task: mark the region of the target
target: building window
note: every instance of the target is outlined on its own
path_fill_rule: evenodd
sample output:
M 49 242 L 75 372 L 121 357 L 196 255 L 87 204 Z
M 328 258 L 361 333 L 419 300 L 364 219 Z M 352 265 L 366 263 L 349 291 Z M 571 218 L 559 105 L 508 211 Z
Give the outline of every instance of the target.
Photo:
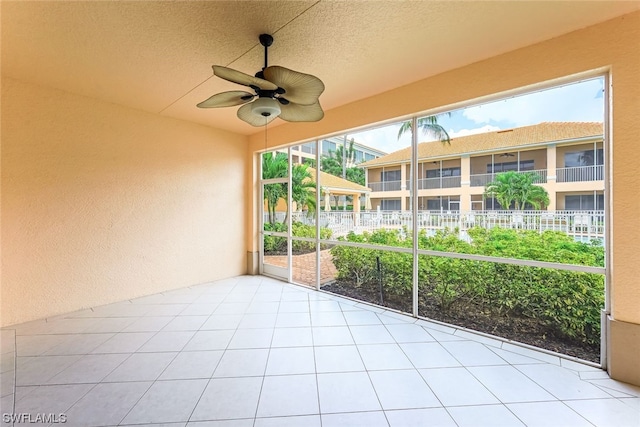
M 450 168 L 434 169 L 426 170 L 426 178 L 437 178 L 441 177 L 461 176 L 461 167 L 452 167 Z
M 364 155 L 365 161 L 369 161 L 374 159 L 377 157 L 372 154 L 368 153 L 364 153 Z
M 564 154 L 565 166 L 563 167 L 577 167 L 599 165 L 604 165 L 604 160 L 603 149 L 598 149 L 596 150 L 588 150 L 568 152 Z
M 381 202 L 381 209 L 384 210 L 401 210 L 401 203 L 400 199 L 382 199 Z
M 434 198 L 427 198 L 427 210 L 459 210 L 460 206 L 460 196 L 442 196 Z
M 487 173 L 497 173 L 509 171 L 527 171 L 534 170 L 534 160 L 520 160 L 520 168 L 518 169 L 518 161 L 509 162 L 493 163 L 493 172 L 492 169 L 492 164 L 487 164 Z
M 604 210 L 604 194 L 598 194 L 596 195 L 569 195 L 565 196 L 565 210 Z
M 301 146 L 301 151 L 305 153 L 314 154 L 315 154 L 315 143 L 308 143 Z
M 335 152 L 337 147 L 335 142 L 332 142 L 328 140 L 323 140 L 322 147 L 322 154 L 325 155 L 329 155 L 330 152 Z
M 401 172 L 400 170 L 396 170 L 394 171 L 383 171 L 381 175 L 381 178 L 382 182 L 400 181 L 401 179 Z
M 355 153 L 355 159 L 356 163 L 359 163 L 363 161 L 364 159 L 364 154 L 362 151 L 358 150 L 356 150 Z

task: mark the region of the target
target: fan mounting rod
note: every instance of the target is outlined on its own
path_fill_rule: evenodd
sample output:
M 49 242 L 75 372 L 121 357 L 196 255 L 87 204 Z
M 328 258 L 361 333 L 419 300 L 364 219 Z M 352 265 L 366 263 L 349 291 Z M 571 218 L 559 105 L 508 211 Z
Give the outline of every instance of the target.
M 261 44 L 265 48 L 264 52 L 264 64 L 263 71 L 268 65 L 268 47 L 272 46 L 273 41 L 273 37 L 271 35 L 267 34 L 262 34 L 259 36 L 259 40 Z

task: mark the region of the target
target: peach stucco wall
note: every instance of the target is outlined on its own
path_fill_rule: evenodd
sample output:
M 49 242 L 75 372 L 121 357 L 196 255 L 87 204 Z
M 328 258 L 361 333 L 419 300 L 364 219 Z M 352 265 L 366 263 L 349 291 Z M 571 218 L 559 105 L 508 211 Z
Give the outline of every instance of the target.
M 248 138 L 198 125 L 167 118 L 5 78 L 2 82 L 2 326 L 170 289 L 182 287 L 245 273 L 245 163 Z
M 314 124 L 286 124 L 270 128 L 269 143 L 274 146 L 331 134 L 419 112 L 434 112 L 441 108 L 450 108 L 472 99 L 480 99 L 498 93 L 507 93 L 516 89 L 594 70 L 610 70 L 613 100 L 611 111 L 613 175 L 612 183 L 613 219 L 612 313 L 617 320 L 640 324 L 640 265 L 637 261 L 637 255 L 640 250 L 640 229 L 638 225 L 640 176 L 637 169 L 640 134 L 640 122 L 637 115 L 640 110 L 640 13 L 636 12 L 553 39 L 460 68 L 328 111 L 321 122 Z M 264 137 L 259 133 L 251 136 L 252 152 L 264 146 Z M 254 245 L 255 227 L 248 236 L 248 248 Z

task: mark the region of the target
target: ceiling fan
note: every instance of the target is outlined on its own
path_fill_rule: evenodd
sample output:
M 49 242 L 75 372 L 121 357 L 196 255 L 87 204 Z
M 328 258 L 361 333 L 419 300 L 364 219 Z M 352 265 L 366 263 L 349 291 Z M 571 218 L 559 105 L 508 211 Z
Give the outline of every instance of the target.
M 324 114 L 318 99 L 325 87 L 322 81 L 317 77 L 278 66 L 268 66 L 268 48 L 273 42 L 273 37 L 268 34 L 260 34 L 259 39 L 260 43 L 265 49 L 265 66 L 253 76 L 224 66 L 213 65 L 214 75 L 231 82 L 250 87 L 255 93 L 238 90 L 219 93 L 198 104 L 198 108 L 212 108 L 242 105 L 237 112 L 237 116 L 242 120 L 253 126 L 263 126 L 272 121 L 277 117 L 289 122 L 313 122 L 321 120 Z

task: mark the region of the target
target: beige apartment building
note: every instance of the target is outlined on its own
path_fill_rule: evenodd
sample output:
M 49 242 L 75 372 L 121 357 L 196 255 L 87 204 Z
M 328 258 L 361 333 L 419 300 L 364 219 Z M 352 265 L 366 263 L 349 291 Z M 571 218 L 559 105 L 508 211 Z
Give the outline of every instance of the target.
M 507 171 L 530 172 L 537 176 L 537 182 L 549 192 L 550 202 L 546 210 L 604 210 L 604 183 L 603 124 L 596 122 L 544 122 L 535 125 L 452 138 L 450 144 L 435 141 L 420 143 L 418 147 L 418 209 L 423 210 L 462 211 L 503 209 L 496 200 L 483 196 L 486 184 L 492 181 L 498 173 Z M 411 146 L 388 155 L 360 164 L 366 171 L 366 186 L 372 189 L 371 204 L 373 209 L 390 210 L 406 210 L 410 208 L 411 168 Z

